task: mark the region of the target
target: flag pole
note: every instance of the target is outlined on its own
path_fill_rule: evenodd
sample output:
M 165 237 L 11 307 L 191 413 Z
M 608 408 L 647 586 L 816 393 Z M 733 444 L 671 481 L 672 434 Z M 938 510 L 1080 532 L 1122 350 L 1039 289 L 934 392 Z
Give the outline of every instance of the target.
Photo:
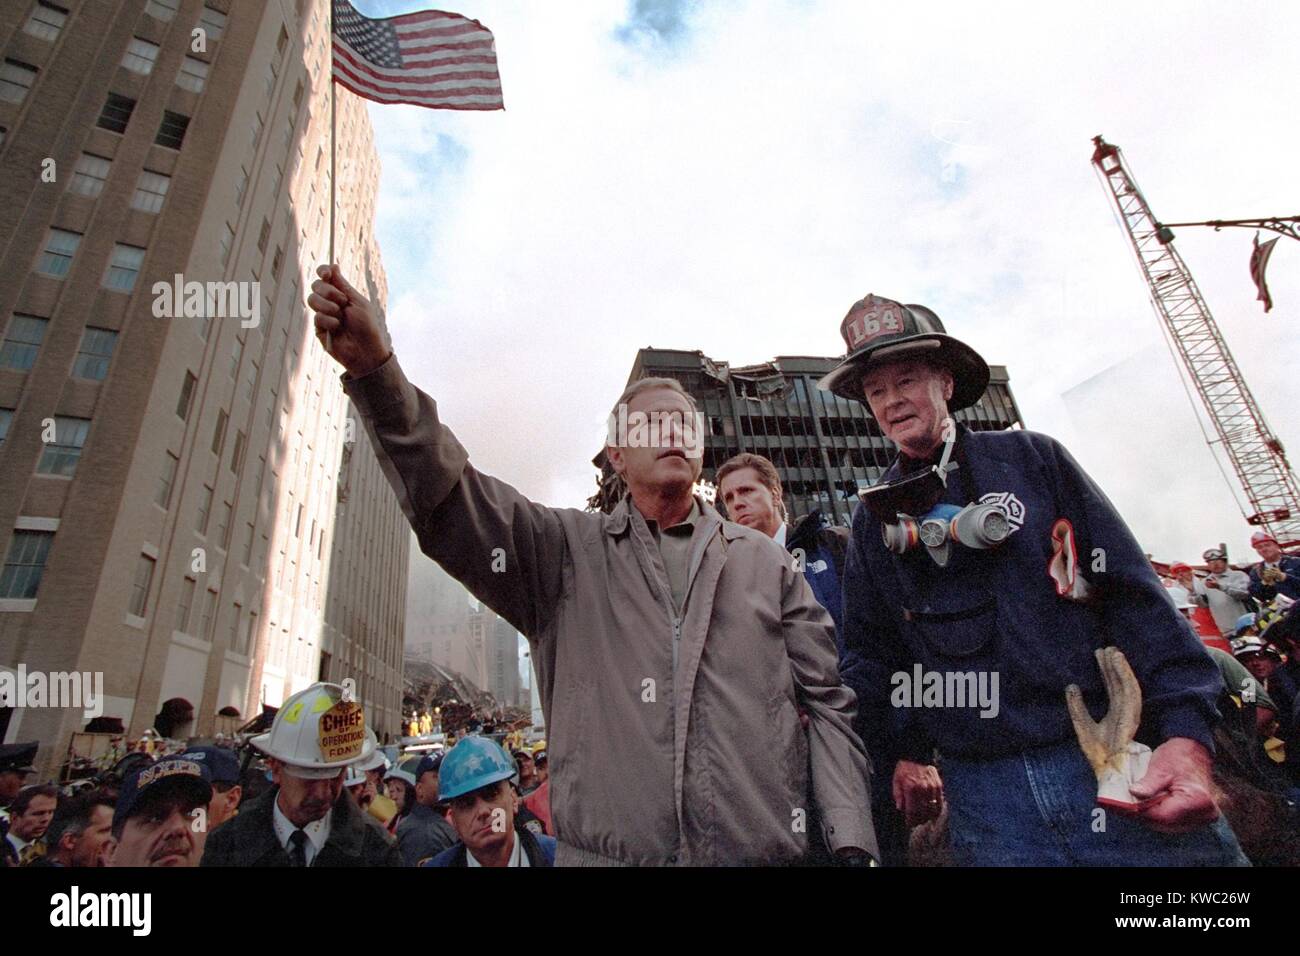
M 331 126 L 330 147 L 329 226 L 328 251 L 328 262 L 332 269 L 335 265 L 335 193 L 336 171 L 336 84 L 334 80 L 332 67 L 334 54 L 334 25 L 333 20 L 334 4 L 333 0 L 326 0 L 329 4 L 330 59 L 329 70 Z M 327 353 L 332 351 L 332 335 L 327 331 L 325 338 L 325 346 Z

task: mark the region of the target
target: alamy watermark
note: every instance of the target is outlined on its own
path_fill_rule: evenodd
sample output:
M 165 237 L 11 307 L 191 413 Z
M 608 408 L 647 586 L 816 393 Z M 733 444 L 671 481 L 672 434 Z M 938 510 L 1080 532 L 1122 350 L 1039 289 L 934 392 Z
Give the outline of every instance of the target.
M 891 705 L 901 708 L 980 708 L 979 717 L 994 718 L 999 714 L 999 673 L 995 671 L 953 671 L 947 672 L 925 671 L 920 663 L 915 663 L 911 672 L 903 671 L 895 672 L 891 677 Z
M 626 403 L 621 403 L 608 419 L 607 445 L 616 448 L 680 448 L 688 460 L 702 457 L 704 448 L 705 426 L 703 413 L 697 412 L 683 412 L 679 410 L 654 411 L 650 412 L 630 411 Z
M 103 672 L 58 672 L 28 671 L 25 664 L 20 664 L 16 671 L 0 671 L 0 706 L 65 709 L 80 708 L 87 720 L 103 715 Z
M 155 282 L 151 288 L 154 298 L 152 312 L 156 318 L 239 318 L 242 328 L 256 327 L 260 324 L 261 306 L 260 281 L 184 281 L 184 275 L 177 273 L 171 283 L 164 281 Z

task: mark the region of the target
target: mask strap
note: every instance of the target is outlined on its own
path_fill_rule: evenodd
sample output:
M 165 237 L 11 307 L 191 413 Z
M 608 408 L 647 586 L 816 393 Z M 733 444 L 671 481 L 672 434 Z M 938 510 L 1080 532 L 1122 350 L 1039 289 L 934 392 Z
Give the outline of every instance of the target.
M 949 469 L 949 461 L 955 446 L 957 434 L 956 421 L 950 417 L 945 424 L 948 434 L 940 461 L 937 467 L 941 481 L 946 488 L 947 477 Z

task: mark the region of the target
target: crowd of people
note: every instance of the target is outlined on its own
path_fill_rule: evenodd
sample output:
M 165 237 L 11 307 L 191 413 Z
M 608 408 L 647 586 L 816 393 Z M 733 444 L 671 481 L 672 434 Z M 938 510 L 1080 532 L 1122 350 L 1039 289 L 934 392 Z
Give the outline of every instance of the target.
M 201 745 L 158 756 L 134 752 L 103 774 L 64 785 L 27 783 L 39 745 L 7 745 L 0 749 L 3 865 L 40 867 L 313 865 L 454 866 L 549 866 L 555 857 L 549 809 L 548 762 L 544 747 L 509 752 L 489 737 L 468 734 L 447 752 L 408 756 L 391 764 L 361 717 L 349 743 L 355 754 L 329 742 L 338 713 L 361 713 L 340 685 L 318 683 L 293 696 L 279 712 L 271 730 L 240 747 Z
M 743 453 L 717 469 L 717 505 L 695 494 L 704 450 L 684 425 L 698 414 L 694 398 L 673 378 L 639 379 L 615 401 L 606 456 L 628 491 L 609 514 L 543 507 L 475 467 L 429 396 L 407 381 L 369 302 L 332 266 L 322 266 L 308 300 L 322 347 L 346 369 L 341 380 L 424 551 L 528 638 L 548 734 L 545 750 L 508 752 L 483 734 L 468 734 L 447 751 L 385 763 L 359 705 L 339 685 L 315 684 L 286 700 L 267 732 L 251 739 L 234 775 L 226 755 L 194 749 L 132 768 L 112 791 L 60 801 L 57 789 L 10 787 L 23 765 L 0 774 L 10 811 L 8 844 L 19 863 L 242 866 L 1010 865 L 1231 865 L 1299 863 L 1297 683 L 1300 563 L 1265 532 L 1251 541 L 1261 560 L 1246 572 L 1230 568 L 1222 548 L 1207 549 L 1203 571 L 1176 563 L 1163 579 L 1109 499 L 1058 441 L 1028 430 L 972 431 L 953 416 L 980 401 L 990 379 L 987 363 L 926 308 L 868 294 L 840 322 L 847 354 L 819 386 L 866 408 L 899 454 L 878 482 L 861 494 L 850 528 L 834 527 L 815 512 L 788 526 L 779 473 L 765 457 Z M 622 427 L 649 419 L 666 424 L 649 434 Z

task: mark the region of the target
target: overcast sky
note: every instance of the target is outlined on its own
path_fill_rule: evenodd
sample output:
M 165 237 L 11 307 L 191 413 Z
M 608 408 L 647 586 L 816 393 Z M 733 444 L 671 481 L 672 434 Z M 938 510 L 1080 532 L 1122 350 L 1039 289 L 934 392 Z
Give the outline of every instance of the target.
M 851 303 L 868 292 L 927 305 L 991 363 L 1006 365 L 1027 426 L 1059 437 L 1112 498 L 1147 550 L 1161 559 L 1198 559 L 1205 546 L 1225 540 L 1235 561 L 1253 557 L 1237 504 L 1202 437 L 1131 253 L 1090 160 L 1096 133 L 1121 147 L 1156 215 L 1166 221 L 1300 214 L 1295 39 L 1300 33 L 1300 7 L 1279 3 L 967 4 L 912 6 L 857 2 L 756 2 L 452 0 L 448 8 L 482 22 L 495 33 L 506 111 L 480 114 L 369 104 L 382 164 L 378 234 L 390 285 L 389 319 L 396 350 L 410 378 L 435 398 L 477 465 L 548 505 L 581 506 L 596 486 L 589 460 L 600 445 L 603 415 L 624 384 L 638 347 L 694 348 L 737 365 L 785 354 L 842 354 L 838 325 Z M 1247 272 L 1252 232 L 1180 229 L 1178 244 L 1272 427 L 1300 464 L 1300 243 L 1282 239 L 1269 269 L 1275 308 L 1265 317 Z M 426 0 L 353 0 L 360 12 L 382 17 L 421 9 Z

